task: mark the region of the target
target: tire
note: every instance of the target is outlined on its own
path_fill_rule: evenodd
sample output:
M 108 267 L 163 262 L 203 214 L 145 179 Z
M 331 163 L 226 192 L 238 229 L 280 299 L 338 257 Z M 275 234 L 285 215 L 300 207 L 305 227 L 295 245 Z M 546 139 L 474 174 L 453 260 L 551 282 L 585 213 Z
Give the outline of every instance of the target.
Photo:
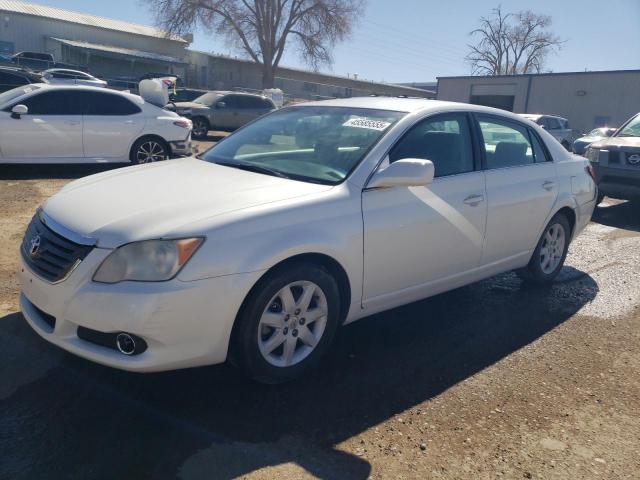
M 132 164 L 142 164 L 165 160 L 169 158 L 170 154 L 170 149 L 168 145 L 164 140 L 154 137 L 144 137 L 137 140 L 132 147 L 130 154 L 130 160 Z
M 203 139 L 207 137 L 210 126 L 209 122 L 206 118 L 201 116 L 197 116 L 192 119 L 193 124 L 192 133 L 192 137 L 195 139 Z
M 571 227 L 565 215 L 559 213 L 552 218 L 545 228 L 527 267 L 520 270 L 516 271 L 519 277 L 528 282 L 541 285 L 552 283 L 562 268 L 566 257 L 570 241 L 571 233 Z M 557 242 L 556 244 L 550 242 Z
M 237 319 L 237 327 L 234 331 L 234 358 L 247 375 L 257 381 L 270 384 L 283 383 L 300 377 L 311 368 L 317 365 L 331 344 L 339 322 L 340 298 L 336 281 L 324 267 L 302 263 L 288 266 L 275 270 L 264 277 L 249 294 Z M 311 298 L 307 309 L 305 298 Z

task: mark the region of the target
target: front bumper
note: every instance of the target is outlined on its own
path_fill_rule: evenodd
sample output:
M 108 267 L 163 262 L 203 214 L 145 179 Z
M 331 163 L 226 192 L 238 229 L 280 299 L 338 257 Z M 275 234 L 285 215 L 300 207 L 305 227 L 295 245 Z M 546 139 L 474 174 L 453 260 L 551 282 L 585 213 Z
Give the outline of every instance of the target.
M 636 167 L 625 166 L 621 168 L 617 167 L 604 166 L 595 162 L 593 165 L 598 181 L 598 188 L 601 193 L 614 198 L 625 199 L 640 198 L 640 166 Z
M 161 371 L 220 363 L 226 360 L 232 326 L 245 295 L 260 276 L 260 272 L 227 276 L 187 282 L 176 279 L 168 282 L 149 283 L 143 282 L 126 282 L 110 285 L 93 282 L 91 278 L 96 268 L 111 250 L 95 248 L 89 255 L 64 282 L 52 284 L 33 274 L 23 262 L 18 273 L 21 286 L 20 305 L 25 318 L 34 330 L 46 340 L 72 353 L 98 363 L 119 369 L 141 372 Z M 99 332 L 126 332 L 143 338 L 149 347 L 139 355 L 128 356 L 114 349 L 96 344 L 78 337 L 78 327 L 84 327 Z
M 192 153 L 192 147 L 191 134 L 189 134 L 187 139 L 179 141 L 173 141 L 169 142 L 173 156 L 190 156 Z

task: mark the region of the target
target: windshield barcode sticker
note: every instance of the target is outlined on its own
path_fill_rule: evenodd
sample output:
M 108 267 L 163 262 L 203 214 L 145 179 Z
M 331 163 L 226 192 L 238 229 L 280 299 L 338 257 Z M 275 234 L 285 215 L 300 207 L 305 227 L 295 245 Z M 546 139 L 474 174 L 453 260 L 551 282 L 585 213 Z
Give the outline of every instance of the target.
M 347 127 L 362 128 L 374 130 L 381 131 L 385 130 L 391 124 L 388 122 L 376 120 L 371 120 L 363 118 L 353 118 L 344 123 L 343 126 Z

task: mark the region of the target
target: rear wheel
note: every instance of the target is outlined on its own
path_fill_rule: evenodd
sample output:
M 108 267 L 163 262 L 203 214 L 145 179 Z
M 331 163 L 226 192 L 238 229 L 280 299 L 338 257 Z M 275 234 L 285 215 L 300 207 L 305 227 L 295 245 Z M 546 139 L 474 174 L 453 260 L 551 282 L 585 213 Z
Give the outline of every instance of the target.
M 539 284 L 547 284 L 552 282 L 561 270 L 566 257 L 570 240 L 571 228 L 569 223 L 565 215 L 559 213 L 554 216 L 546 227 L 540 239 L 529 263 L 527 267 L 516 272 L 520 277 L 527 281 Z
M 249 296 L 239 317 L 237 331 L 235 336 L 237 359 L 249 376 L 264 383 L 280 383 L 300 377 L 310 368 L 317 364 L 330 345 L 338 325 L 340 302 L 337 284 L 329 272 L 322 267 L 310 264 L 299 264 L 274 271 L 263 279 Z
M 209 123 L 207 119 L 203 117 L 194 117 L 192 120 L 193 125 L 192 130 L 192 137 L 197 139 L 201 139 L 206 138 L 210 127 Z
M 130 161 L 134 164 L 141 164 L 162 161 L 168 159 L 170 151 L 168 145 L 163 140 L 156 138 L 140 138 L 132 147 L 130 155 Z

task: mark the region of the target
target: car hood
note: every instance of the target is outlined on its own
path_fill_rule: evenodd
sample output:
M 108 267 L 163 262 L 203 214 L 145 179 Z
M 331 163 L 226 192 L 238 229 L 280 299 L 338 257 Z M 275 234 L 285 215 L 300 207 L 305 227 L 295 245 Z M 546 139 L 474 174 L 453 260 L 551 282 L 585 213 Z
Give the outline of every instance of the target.
M 591 145 L 591 147 L 601 149 L 619 149 L 626 150 L 633 149 L 631 150 L 640 149 L 640 137 L 610 137 L 605 140 L 600 141 Z
M 290 180 L 213 164 L 193 158 L 187 158 L 114 170 L 87 177 L 70 183 L 43 205 L 44 213 L 63 227 L 82 236 L 97 239 L 99 247 L 112 248 L 129 242 L 175 235 L 177 231 L 189 231 L 187 226 L 191 223 L 269 203 L 287 200 L 329 190 L 330 186 Z

